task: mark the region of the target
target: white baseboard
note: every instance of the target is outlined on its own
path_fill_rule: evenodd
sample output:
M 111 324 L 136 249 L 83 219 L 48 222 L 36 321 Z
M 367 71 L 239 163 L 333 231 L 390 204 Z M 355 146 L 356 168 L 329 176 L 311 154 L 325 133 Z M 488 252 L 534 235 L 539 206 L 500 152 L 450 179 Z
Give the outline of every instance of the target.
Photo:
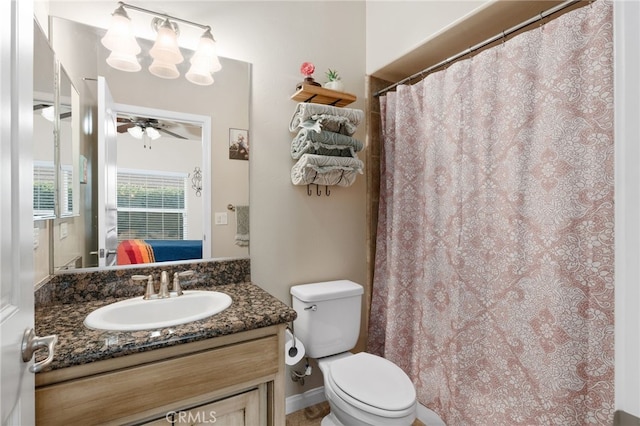
M 318 404 L 326 400 L 324 393 L 324 388 L 323 386 L 315 388 L 300 394 L 293 395 L 286 398 L 286 415 L 296 411 Z
M 324 386 L 315 388 L 300 394 L 293 395 L 286 398 L 286 415 L 320 403 L 326 401 L 326 398 L 324 392 Z M 417 412 L 417 418 L 430 426 L 446 426 L 445 424 L 435 412 L 418 403 Z

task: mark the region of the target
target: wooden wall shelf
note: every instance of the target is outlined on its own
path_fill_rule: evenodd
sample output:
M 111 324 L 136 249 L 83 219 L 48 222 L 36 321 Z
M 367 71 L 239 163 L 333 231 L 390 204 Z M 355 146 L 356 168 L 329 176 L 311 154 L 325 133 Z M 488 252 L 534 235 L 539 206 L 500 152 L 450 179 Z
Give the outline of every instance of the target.
M 343 107 L 352 103 L 358 98 L 354 95 L 349 93 L 336 91 L 318 86 L 303 84 L 301 88 L 296 91 L 291 97 L 292 100 L 300 102 L 306 102 L 330 105 L 338 107 Z

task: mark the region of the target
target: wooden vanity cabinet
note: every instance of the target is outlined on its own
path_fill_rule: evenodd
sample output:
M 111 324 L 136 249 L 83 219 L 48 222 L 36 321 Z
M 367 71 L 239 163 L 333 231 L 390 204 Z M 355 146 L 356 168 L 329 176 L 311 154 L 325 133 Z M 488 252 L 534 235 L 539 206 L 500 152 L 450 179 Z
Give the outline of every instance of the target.
M 193 424 L 256 425 L 277 426 L 285 424 L 284 381 L 284 324 L 121 357 L 103 361 L 41 373 L 36 376 L 36 421 L 38 425 L 147 424 Z

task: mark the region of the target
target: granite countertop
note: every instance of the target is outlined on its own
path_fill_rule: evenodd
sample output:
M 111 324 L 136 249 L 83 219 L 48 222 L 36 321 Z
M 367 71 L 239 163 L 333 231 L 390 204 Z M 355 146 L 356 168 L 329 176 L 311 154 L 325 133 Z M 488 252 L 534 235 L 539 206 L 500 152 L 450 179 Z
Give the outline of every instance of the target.
M 210 287 L 192 286 L 187 290 L 214 290 L 228 294 L 233 300 L 232 305 L 222 312 L 207 318 L 182 325 L 155 330 L 120 332 L 88 329 L 83 323 L 85 316 L 99 307 L 127 298 L 113 298 L 75 303 L 37 307 L 35 311 L 36 334 L 40 336 L 56 334 L 58 338 L 53 361 L 44 371 L 48 371 L 147 351 L 216 337 L 293 321 L 297 315 L 294 310 L 253 283 L 239 283 Z M 38 362 L 47 355 L 39 351 Z

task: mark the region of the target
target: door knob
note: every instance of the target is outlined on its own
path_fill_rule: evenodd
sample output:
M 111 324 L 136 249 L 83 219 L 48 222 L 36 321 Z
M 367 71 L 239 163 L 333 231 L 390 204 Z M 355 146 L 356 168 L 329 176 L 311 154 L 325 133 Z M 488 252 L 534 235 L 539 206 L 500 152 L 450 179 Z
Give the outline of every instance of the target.
M 46 359 L 40 362 L 35 363 L 28 369 L 33 373 L 37 373 L 52 362 L 54 355 L 54 347 L 58 339 L 57 335 L 52 335 L 41 337 L 36 336 L 33 328 L 28 328 L 24 333 L 21 347 L 22 353 L 22 358 L 23 362 L 28 362 L 32 358 L 34 353 L 39 349 L 46 348 L 48 352 L 48 355 Z

